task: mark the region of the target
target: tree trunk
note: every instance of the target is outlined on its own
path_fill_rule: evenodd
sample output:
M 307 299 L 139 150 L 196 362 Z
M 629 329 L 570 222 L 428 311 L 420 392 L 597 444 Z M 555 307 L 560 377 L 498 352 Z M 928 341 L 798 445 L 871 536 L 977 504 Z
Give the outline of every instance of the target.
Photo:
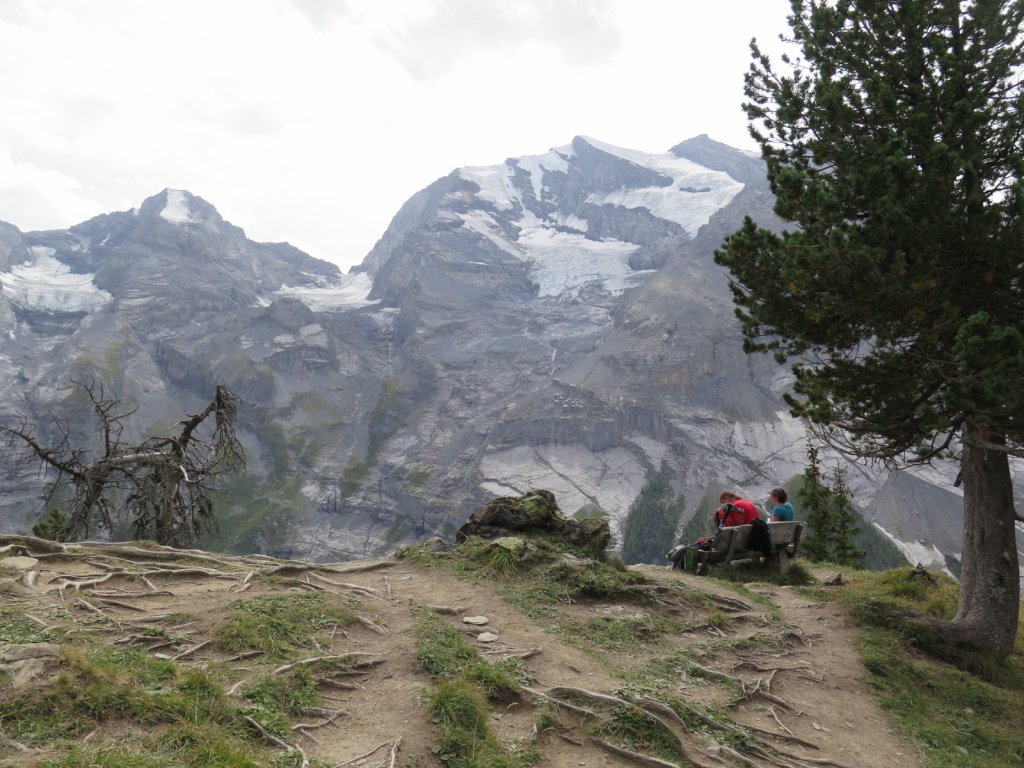
M 962 461 L 962 474 L 964 489 L 964 537 L 958 610 L 952 621 L 942 626 L 943 634 L 951 640 L 967 644 L 1005 656 L 1012 652 L 1016 636 L 1020 606 L 1019 566 L 1015 534 L 1015 515 L 1012 484 L 1007 453 L 975 446 L 972 442 L 979 433 L 975 428 L 966 430 Z M 999 442 L 987 435 L 988 442 Z

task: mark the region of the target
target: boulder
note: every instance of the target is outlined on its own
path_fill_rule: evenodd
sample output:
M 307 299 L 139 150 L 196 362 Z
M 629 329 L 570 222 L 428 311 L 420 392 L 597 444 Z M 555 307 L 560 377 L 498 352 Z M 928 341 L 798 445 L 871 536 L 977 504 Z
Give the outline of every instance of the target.
M 490 539 L 513 536 L 517 533 L 545 532 L 569 544 L 595 551 L 602 551 L 610 543 L 611 535 L 607 518 L 587 518 L 580 520 L 568 519 L 562 513 L 553 494 L 548 490 L 534 489 L 519 497 L 499 497 L 476 509 L 457 533 L 456 540 L 462 542 L 472 535 Z

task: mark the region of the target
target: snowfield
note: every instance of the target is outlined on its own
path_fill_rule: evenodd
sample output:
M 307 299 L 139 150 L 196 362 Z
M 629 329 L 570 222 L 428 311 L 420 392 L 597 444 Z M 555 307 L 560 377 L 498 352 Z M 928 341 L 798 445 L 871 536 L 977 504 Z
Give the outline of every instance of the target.
M 69 267 L 55 258 L 53 248 L 35 247 L 30 249 L 33 258 L 21 265 L 12 266 L 11 272 L 0 272 L 0 290 L 12 302 L 27 310 L 57 313 L 92 312 L 100 310 L 112 300 L 112 296 L 95 285 L 93 273 L 77 274 L 71 272 Z

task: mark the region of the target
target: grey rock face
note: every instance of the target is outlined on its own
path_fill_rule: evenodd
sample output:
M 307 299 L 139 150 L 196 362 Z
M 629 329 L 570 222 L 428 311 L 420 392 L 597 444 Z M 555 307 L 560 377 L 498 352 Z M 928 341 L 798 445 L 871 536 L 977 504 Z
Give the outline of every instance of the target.
M 0 390 L 0 420 L 24 413 L 46 437 L 51 414 L 66 418 L 85 448 L 92 426 L 74 396 L 71 378 L 102 381 L 108 393 L 140 407 L 131 426 L 140 434 L 166 430 L 221 383 L 240 395 L 250 474 L 230 484 L 221 512 L 221 534 L 204 545 L 323 559 L 366 557 L 436 534 L 450 539 L 472 511 L 496 496 L 520 495 L 535 487 L 551 490 L 565 515 L 605 513 L 619 535 L 630 504 L 654 473 L 664 473 L 686 500 L 686 518 L 722 486 L 736 487 L 757 499 L 803 470 L 805 433 L 781 405 L 790 376 L 769 358 L 744 355 L 725 280 L 712 252 L 746 215 L 779 227 L 759 160 L 700 136 L 659 155 L 647 155 L 578 137 L 565 147 L 487 168 L 462 168 L 426 187 L 405 204 L 359 268 L 348 275 L 285 244 L 252 243 L 205 201 L 186 192 L 164 190 L 133 211 L 103 215 L 65 231 L 23 233 L 0 224 Z M 0 492 L 0 530 L 26 531 L 39 513 L 40 478 L 9 451 L 0 460 L 9 482 Z M 899 540 L 912 543 L 928 529 L 890 521 L 905 508 L 883 475 L 861 473 L 852 478 L 860 500 Z M 955 546 L 943 528 L 940 547 Z M 956 498 L 941 501 L 951 515 Z

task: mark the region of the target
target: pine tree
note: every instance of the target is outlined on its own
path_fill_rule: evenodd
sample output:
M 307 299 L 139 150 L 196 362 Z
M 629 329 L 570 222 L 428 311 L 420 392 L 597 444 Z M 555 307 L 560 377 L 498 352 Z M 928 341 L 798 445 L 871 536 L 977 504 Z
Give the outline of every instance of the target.
M 925 462 L 951 453 L 959 460 L 964 491 L 963 566 L 958 611 L 951 622 L 932 622 L 946 638 L 1007 655 L 1013 648 L 1021 602 L 1009 455 L 1024 455 L 1024 260 L 1024 88 L 1020 76 L 1024 52 L 1024 4 L 1018 0 L 793 0 L 790 27 L 799 58 L 783 57 L 781 70 L 753 44 L 753 62 L 746 79 L 746 111 L 766 162 L 778 216 L 799 226 L 781 234 L 762 228 L 748 218 L 715 255 L 727 267 L 747 349 L 797 361 L 791 408 L 838 448 L 894 466 Z
M 807 525 L 807 534 L 801 545 L 801 551 L 804 556 L 813 561 L 825 561 L 830 559 L 831 549 L 830 533 L 832 525 L 831 515 L 832 495 L 822 476 L 818 458 L 818 452 L 814 445 L 807 444 L 808 465 L 803 474 L 803 483 L 798 494 L 799 509 Z
M 861 528 L 861 519 L 854 508 L 849 488 L 846 483 L 844 472 L 838 467 L 833 471 L 832 482 L 829 487 L 831 498 L 831 543 L 829 559 L 838 564 L 863 569 L 865 560 L 865 552 L 856 546 L 856 537 Z
M 808 465 L 802 476 L 802 485 L 797 495 L 802 513 L 807 525 L 806 537 L 801 545 L 801 553 L 812 561 L 829 562 L 863 569 L 866 553 L 857 546 L 856 539 L 861 530 L 861 518 L 855 510 L 842 468 L 837 467 L 833 470 L 831 483 L 825 481 L 821 471 L 817 448 L 809 443 L 807 449 Z
M 651 477 L 629 508 L 623 532 L 622 557 L 626 563 L 663 563 L 665 552 L 672 546 L 675 529 L 683 510 L 683 496 L 677 497 L 665 476 L 659 473 Z

